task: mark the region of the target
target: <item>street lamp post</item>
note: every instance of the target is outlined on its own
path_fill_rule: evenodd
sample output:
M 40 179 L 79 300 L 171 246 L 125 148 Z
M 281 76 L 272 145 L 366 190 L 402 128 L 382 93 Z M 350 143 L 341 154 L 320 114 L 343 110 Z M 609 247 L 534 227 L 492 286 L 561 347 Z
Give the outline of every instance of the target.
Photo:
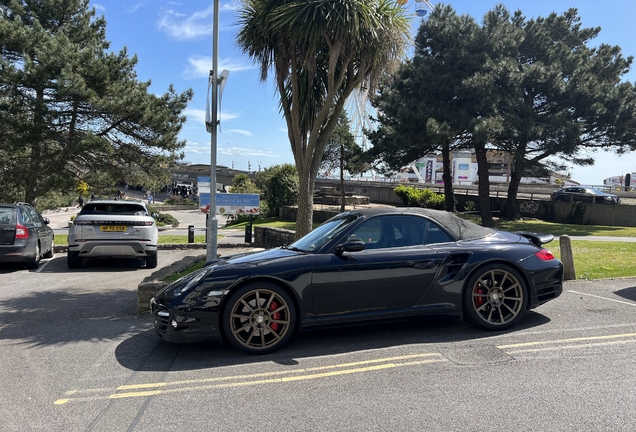
M 207 222 L 207 237 L 206 260 L 209 261 L 217 258 L 217 243 L 218 221 L 216 217 L 216 176 L 217 154 L 218 107 L 218 50 L 219 28 L 219 8 L 220 0 L 213 0 L 214 4 L 213 11 L 213 38 L 212 61 L 212 70 L 210 71 L 211 93 L 211 116 L 209 124 L 207 126 L 208 130 L 211 134 L 210 178 L 210 207 Z

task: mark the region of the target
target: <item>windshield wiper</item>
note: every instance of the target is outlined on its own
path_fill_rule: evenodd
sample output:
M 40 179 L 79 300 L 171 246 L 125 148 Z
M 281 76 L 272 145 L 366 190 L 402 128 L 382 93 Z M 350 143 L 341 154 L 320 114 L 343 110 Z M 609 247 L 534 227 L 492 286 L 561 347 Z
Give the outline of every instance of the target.
M 309 251 L 292 246 L 284 245 L 283 248 L 296 252 L 305 253 L 309 253 Z

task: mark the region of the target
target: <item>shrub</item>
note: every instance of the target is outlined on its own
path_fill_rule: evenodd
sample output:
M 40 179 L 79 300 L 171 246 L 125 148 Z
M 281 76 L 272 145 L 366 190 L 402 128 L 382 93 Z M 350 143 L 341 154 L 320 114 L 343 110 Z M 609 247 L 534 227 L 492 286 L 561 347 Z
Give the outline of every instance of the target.
M 444 210 L 445 206 L 445 195 L 436 193 L 428 189 L 420 189 L 413 187 L 401 185 L 394 189 L 394 191 L 402 201 L 404 206 L 417 207 L 421 207 Z

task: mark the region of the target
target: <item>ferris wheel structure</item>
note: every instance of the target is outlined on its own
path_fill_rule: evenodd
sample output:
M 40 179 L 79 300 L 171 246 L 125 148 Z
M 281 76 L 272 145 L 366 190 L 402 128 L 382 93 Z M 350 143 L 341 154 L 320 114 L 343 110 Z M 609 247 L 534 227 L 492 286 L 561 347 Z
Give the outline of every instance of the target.
M 345 108 L 350 120 L 351 131 L 357 144 L 365 151 L 369 148 L 370 144 L 366 136 L 365 131 L 370 131 L 375 130 L 376 126 L 374 122 L 371 118 L 376 111 L 369 100 L 369 89 L 367 85 L 363 83 L 359 88 L 355 90 L 347 100 Z M 434 5 L 428 0 L 414 0 L 415 15 L 423 18 L 434 9 Z M 400 7 L 406 5 L 409 0 L 396 0 Z

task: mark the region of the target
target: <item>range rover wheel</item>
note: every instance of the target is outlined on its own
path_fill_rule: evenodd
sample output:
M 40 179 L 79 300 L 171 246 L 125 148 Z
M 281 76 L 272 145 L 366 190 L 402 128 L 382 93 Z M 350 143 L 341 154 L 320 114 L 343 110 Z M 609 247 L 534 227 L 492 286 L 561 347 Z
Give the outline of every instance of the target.
M 471 279 L 464 290 L 464 313 L 475 324 L 489 330 L 502 330 L 510 327 L 520 320 L 527 307 L 528 299 L 527 289 L 523 280 L 517 271 L 508 266 L 501 264 L 493 264 L 480 269 Z
M 79 252 L 71 252 L 69 251 L 67 255 L 67 266 L 72 269 L 79 268 L 81 267 L 82 260 L 79 256 Z
M 156 268 L 158 264 L 158 252 L 155 252 L 155 253 L 146 257 L 146 268 Z
M 292 335 L 296 317 L 295 310 L 292 300 L 286 292 L 275 284 L 264 282 L 259 282 L 246 285 L 231 295 L 223 313 L 223 325 L 225 335 L 232 345 L 242 351 L 252 354 L 263 354 L 271 352 L 283 346 Z

